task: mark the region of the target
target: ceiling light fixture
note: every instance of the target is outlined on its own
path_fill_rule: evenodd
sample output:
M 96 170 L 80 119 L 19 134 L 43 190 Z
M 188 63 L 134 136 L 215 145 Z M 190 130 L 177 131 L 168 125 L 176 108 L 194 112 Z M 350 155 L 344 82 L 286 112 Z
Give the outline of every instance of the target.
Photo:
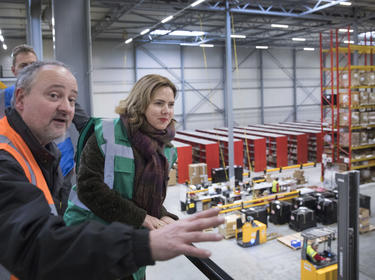
M 215 46 L 212 44 L 201 44 L 198 46 L 203 47 L 211 47 L 211 48 Z
M 180 43 L 180 46 L 199 46 L 199 44 L 197 43 Z
M 205 32 L 199 31 L 191 31 L 179 30 L 175 30 L 168 34 L 172 36 L 202 36 L 206 33 Z
M 289 27 L 288 25 L 280 24 L 271 24 L 271 27 L 278 28 L 285 28 L 285 29 Z
M 5 44 L 3 44 L 3 49 L 6 50 L 7 50 L 7 45 Z
M 170 32 L 172 31 L 170 30 L 161 30 L 157 29 L 155 30 L 154 30 L 149 34 L 154 35 L 165 35 Z
M 239 38 L 243 39 L 246 38 L 246 35 L 234 34 L 233 35 L 232 33 L 231 38 Z
M 315 51 L 315 48 L 314 48 L 307 47 L 303 48 L 303 50 L 308 51 Z
M 3 35 L 0 34 L 0 41 L 3 42 L 4 42 L 4 38 Z
M 126 44 L 128 44 L 132 42 L 133 40 L 133 38 L 130 38 L 126 40 L 125 43 Z
M 266 46 L 256 46 L 256 49 L 267 49 L 270 47 Z
M 342 33 L 348 32 L 348 29 L 346 28 L 340 28 L 338 31 Z M 353 29 L 349 29 L 349 32 L 352 33 L 353 31 Z
M 340 2 L 339 4 L 343 6 L 351 6 L 352 4 L 352 3 L 348 1 L 346 2 Z
M 140 35 L 144 35 L 148 33 L 150 30 L 151 29 L 144 29 L 141 33 L 140 31 Z
M 299 41 L 303 42 L 307 40 L 304 38 L 292 38 L 293 41 Z
M 189 6 L 194 7 L 200 4 L 206 0 L 198 0 L 194 2 Z
M 171 15 L 167 17 L 162 20 L 161 23 L 165 23 L 171 20 L 172 18 L 173 20 L 173 15 Z

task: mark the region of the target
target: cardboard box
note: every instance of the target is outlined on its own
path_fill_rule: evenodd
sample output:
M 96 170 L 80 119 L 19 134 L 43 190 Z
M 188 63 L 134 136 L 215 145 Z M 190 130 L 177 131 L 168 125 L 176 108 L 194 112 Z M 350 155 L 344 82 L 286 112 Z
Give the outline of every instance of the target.
M 371 71 L 369 72 L 367 72 L 367 81 L 369 86 L 371 86 L 375 85 L 375 72 Z
M 224 224 L 220 225 L 219 228 L 219 233 L 223 235 L 225 239 L 235 237 L 235 233 L 237 224 L 237 218 L 241 217 L 239 213 L 234 213 L 225 216 L 225 220 Z
M 367 125 L 369 123 L 368 116 L 368 112 L 360 112 L 360 124 L 363 125 Z
M 375 93 L 374 91 L 370 91 L 368 94 L 368 103 L 371 104 L 375 104 Z
M 359 94 L 359 100 L 360 104 L 358 105 L 365 105 L 369 104 L 369 94 L 366 90 L 361 88 Z
M 368 73 L 365 71 L 361 70 L 360 72 L 359 70 L 359 81 L 360 85 L 366 86 L 366 84 L 367 86 L 369 82 L 368 79 Z
M 340 75 L 340 87 L 349 87 L 349 76 L 348 71 L 342 71 Z M 355 70 L 352 70 L 351 75 L 351 86 L 359 86 L 360 84 L 360 75 L 359 71 Z
M 340 134 L 340 145 L 344 147 L 349 147 L 349 138 L 350 134 L 349 132 L 345 132 Z M 358 132 L 353 132 L 351 133 L 352 137 L 351 142 L 351 146 L 360 146 L 360 133 Z
M 375 111 L 370 111 L 372 112 L 367 112 L 368 114 L 367 119 L 368 117 L 368 124 L 375 124 Z
M 169 174 L 168 186 L 176 185 L 177 183 L 177 174 L 176 169 L 170 169 Z
M 360 131 L 360 145 L 367 145 L 368 143 L 368 135 L 366 131 L 362 131 L 361 133 Z
M 349 124 L 349 111 L 347 110 L 340 110 L 340 118 L 339 120 L 340 126 L 348 126 Z M 354 126 L 359 125 L 360 117 L 360 116 L 359 112 L 353 111 L 352 110 L 351 119 L 351 125 Z
M 349 94 L 344 92 L 340 92 L 339 97 L 340 107 L 349 107 Z M 359 104 L 359 92 L 355 91 L 352 91 L 351 94 L 351 106 L 358 106 Z

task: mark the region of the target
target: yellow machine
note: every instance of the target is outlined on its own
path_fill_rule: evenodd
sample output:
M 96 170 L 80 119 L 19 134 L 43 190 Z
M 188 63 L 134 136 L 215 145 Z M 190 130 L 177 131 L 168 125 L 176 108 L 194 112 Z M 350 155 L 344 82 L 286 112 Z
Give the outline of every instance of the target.
M 311 228 L 302 232 L 303 244 L 301 254 L 301 280 L 337 280 L 337 259 L 336 255 L 331 250 L 331 241 L 335 239 L 335 231 L 331 229 L 327 228 Z M 311 258 L 307 253 L 307 246 L 311 245 L 314 241 L 320 242 L 324 244 L 324 250 L 319 254 L 330 260 L 328 261 L 318 262 Z
M 237 244 L 243 247 L 251 247 L 256 245 L 261 244 L 267 241 L 266 226 L 265 224 L 254 219 L 252 216 L 246 215 L 246 213 L 241 213 L 241 217 L 237 219 L 237 226 L 235 234 L 237 242 Z

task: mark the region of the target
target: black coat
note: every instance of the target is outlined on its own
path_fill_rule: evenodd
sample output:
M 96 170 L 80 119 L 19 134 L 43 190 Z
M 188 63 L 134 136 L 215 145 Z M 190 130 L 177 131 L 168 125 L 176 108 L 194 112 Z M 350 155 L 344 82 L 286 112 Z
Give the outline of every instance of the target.
M 147 230 L 135 230 L 128 226 L 118 223 L 113 223 L 108 226 L 93 222 L 87 222 L 78 226 L 66 227 L 61 217 L 51 215 L 49 206 L 42 192 L 35 186 L 29 183 L 20 165 L 11 155 L 0 149 L 0 263 L 20 279 L 70 279 L 115 279 L 135 272 L 139 267 L 153 263 L 149 246 L 149 236 Z M 6 112 L 10 125 L 24 138 L 41 168 L 54 200 L 59 202 L 61 191 L 58 186 L 58 153 L 55 144 L 50 144 L 45 147 L 40 146 L 18 114 L 15 110 L 11 110 Z

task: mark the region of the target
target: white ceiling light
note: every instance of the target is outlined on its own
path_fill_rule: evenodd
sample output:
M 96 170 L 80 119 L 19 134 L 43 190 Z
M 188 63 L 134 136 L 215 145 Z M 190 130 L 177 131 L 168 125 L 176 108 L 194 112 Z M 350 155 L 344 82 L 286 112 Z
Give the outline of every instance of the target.
M 194 7 L 200 4 L 206 0 L 198 0 L 194 2 L 189 6 Z
M 246 38 L 246 35 L 234 34 L 233 35 L 232 33 L 231 38 L 239 38 L 243 39 Z
M 268 46 L 256 46 L 256 49 L 268 49 Z
M 140 31 L 140 35 L 142 35 L 146 34 L 151 30 L 149 29 L 144 29 L 141 33 Z
M 203 47 L 214 47 L 214 45 L 212 44 L 201 44 L 198 46 Z
M 3 44 L 3 49 L 6 50 L 7 50 L 7 45 L 5 44 Z
M 3 42 L 4 42 L 4 38 L 3 35 L 0 34 L 0 41 Z
M 180 43 L 180 46 L 199 46 L 199 44 L 197 43 Z
M 285 29 L 289 27 L 288 25 L 280 24 L 271 24 L 271 27 L 278 28 L 285 28 Z
M 0 36 L 2 34 L 2 30 L 0 28 Z
M 153 31 L 149 34 L 154 35 L 164 35 L 172 31 L 170 30 L 160 30 L 158 29 Z
M 293 41 L 299 41 L 303 42 L 307 40 L 304 38 L 292 38 Z
M 349 44 L 354 44 L 354 41 L 350 40 L 351 41 L 345 40 L 344 43 L 346 44 L 351 43 Z
M 191 31 L 179 30 L 175 30 L 168 34 L 172 36 L 202 36 L 206 33 L 205 32 L 199 31 Z
M 343 6 L 351 6 L 352 4 L 352 3 L 348 1 L 346 2 L 340 2 L 339 4 Z
M 315 51 L 315 48 L 312 48 L 306 47 L 302 50 L 309 51 Z
M 173 20 L 173 15 L 171 15 L 167 17 L 162 20 L 161 23 L 165 23 L 171 20 L 172 18 Z
M 133 40 L 133 38 L 130 38 L 126 40 L 125 43 L 126 44 L 128 44 L 132 42 Z
M 348 29 L 346 28 L 340 28 L 338 31 L 342 33 L 348 32 Z M 353 29 L 350 29 L 349 32 L 352 33 L 353 31 Z

